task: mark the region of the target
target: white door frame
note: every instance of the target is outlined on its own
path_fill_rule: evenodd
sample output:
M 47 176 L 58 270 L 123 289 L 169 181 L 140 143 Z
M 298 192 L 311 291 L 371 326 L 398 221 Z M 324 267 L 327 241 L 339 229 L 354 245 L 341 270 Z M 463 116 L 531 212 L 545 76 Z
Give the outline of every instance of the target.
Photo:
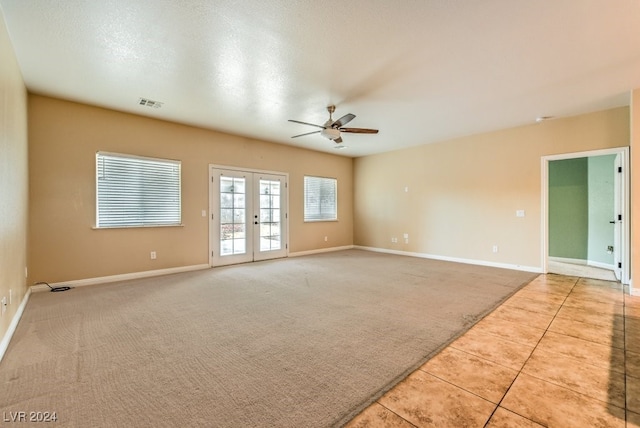
M 214 170 L 221 170 L 234 171 L 240 173 L 262 174 L 284 176 L 287 184 L 289 181 L 289 174 L 285 172 L 245 168 L 215 164 L 209 164 L 209 181 L 208 185 L 209 201 L 209 211 L 208 216 L 209 232 L 209 267 L 217 266 L 215 254 L 216 248 L 219 252 L 219 242 L 215 242 L 214 237 L 214 228 L 218 227 L 216 223 L 217 221 L 214 216 L 216 216 L 215 208 L 216 204 L 213 197 Z M 288 215 L 289 197 L 288 186 L 285 186 L 285 198 L 286 208 L 284 213 L 286 221 L 283 231 L 283 238 L 282 242 L 285 247 L 285 257 L 289 257 L 289 222 Z
M 629 155 L 629 147 L 616 148 L 570 153 L 545 156 L 541 157 L 541 177 L 542 185 L 541 192 L 542 196 L 541 229 L 542 248 L 541 263 L 543 273 L 548 273 L 548 260 L 549 242 L 548 218 L 549 214 L 548 199 L 548 169 L 550 161 L 607 155 L 620 155 L 622 167 L 622 176 L 620 182 L 619 196 L 620 200 L 622 218 L 620 232 L 620 247 L 619 260 L 622 264 L 621 275 L 621 282 L 629 285 L 630 277 L 630 180 Z M 618 259 L 613 261 L 618 264 Z

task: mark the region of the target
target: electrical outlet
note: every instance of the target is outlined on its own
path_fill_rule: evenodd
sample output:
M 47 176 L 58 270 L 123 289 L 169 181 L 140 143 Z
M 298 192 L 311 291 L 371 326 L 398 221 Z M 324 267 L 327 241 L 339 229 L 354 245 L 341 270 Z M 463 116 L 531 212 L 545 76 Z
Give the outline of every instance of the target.
M 493 253 L 498 253 L 498 245 L 493 245 L 493 248 L 492 249 Z
M 324 239 L 325 242 L 329 241 L 328 240 L 328 236 L 325 236 Z
M 157 258 L 157 255 L 155 251 L 151 251 L 150 253 L 150 257 L 153 261 L 154 260 Z
M 12 289 L 10 289 L 9 292 L 9 305 L 13 304 L 12 303 Z

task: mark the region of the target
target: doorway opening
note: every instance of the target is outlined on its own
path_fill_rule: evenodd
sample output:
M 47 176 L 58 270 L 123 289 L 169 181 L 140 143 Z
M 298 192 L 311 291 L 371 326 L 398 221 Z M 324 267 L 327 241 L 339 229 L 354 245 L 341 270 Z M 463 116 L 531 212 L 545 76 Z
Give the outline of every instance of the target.
M 287 210 L 288 198 L 288 174 L 266 171 L 238 169 L 230 167 L 210 165 L 210 266 L 219 266 L 285 257 L 288 255 L 288 214 Z
M 549 156 L 542 157 L 542 187 L 543 193 L 542 232 L 542 265 L 544 273 L 554 273 L 618 281 L 628 285 L 630 272 L 629 230 L 629 148 L 618 148 Z

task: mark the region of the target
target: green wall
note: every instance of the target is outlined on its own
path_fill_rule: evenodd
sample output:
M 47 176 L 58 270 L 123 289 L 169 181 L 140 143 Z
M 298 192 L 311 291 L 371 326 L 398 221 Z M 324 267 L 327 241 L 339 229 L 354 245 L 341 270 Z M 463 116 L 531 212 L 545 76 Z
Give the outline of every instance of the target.
M 614 206 L 615 154 L 585 158 L 559 160 L 549 162 L 549 256 L 593 262 L 609 265 L 614 265 L 613 254 L 607 253 L 607 246 L 614 246 L 614 226 L 608 222 L 614 219 Z
M 573 259 L 588 260 L 588 158 L 572 159 L 549 161 L 549 256 Z

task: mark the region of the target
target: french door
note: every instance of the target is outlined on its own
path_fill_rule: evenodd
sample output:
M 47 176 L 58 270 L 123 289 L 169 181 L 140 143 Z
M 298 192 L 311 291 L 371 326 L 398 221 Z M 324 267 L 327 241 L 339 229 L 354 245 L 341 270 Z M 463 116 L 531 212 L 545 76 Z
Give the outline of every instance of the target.
M 284 257 L 287 257 L 287 176 L 282 174 L 218 168 L 212 166 L 210 170 L 211 180 L 211 214 L 210 218 L 211 226 L 211 266 L 218 266 Z

